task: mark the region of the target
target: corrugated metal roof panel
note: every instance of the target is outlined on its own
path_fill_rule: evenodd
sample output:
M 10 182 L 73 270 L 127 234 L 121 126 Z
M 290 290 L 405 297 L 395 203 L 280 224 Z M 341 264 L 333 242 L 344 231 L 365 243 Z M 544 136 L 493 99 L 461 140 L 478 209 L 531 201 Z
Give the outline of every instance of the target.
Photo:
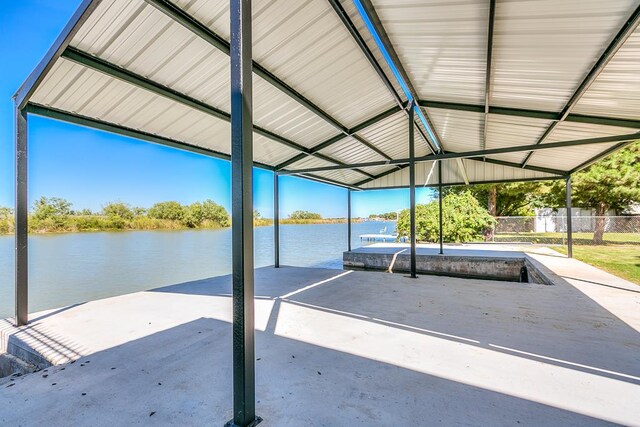
M 400 168 L 399 166 L 389 165 L 382 165 L 384 166 L 380 166 L 368 167 L 360 168 L 361 170 L 373 175 L 376 176 L 383 173 L 391 170 L 395 170 Z
M 451 2 L 430 2 L 411 0 L 371 0 L 398 55 L 421 98 L 426 99 L 477 103 L 484 102 L 484 96 L 488 23 L 488 0 L 470 0 Z
M 253 157 L 255 161 L 273 166 L 277 165 L 298 154 L 298 151 L 283 145 L 275 143 L 268 138 L 254 132 L 253 137 Z
M 294 3 L 287 0 L 260 0 L 253 3 L 253 54 L 255 60 L 326 111 L 346 126 L 353 126 L 393 105 L 392 98 L 328 3 L 324 1 L 310 1 Z M 220 7 L 220 2 L 213 0 L 198 0 L 189 3 L 188 11 L 218 34 L 228 40 L 229 29 L 228 10 Z
M 498 2 L 495 38 L 493 105 L 557 111 L 561 109 L 640 0 L 565 0 L 513 0 Z M 349 127 L 393 106 L 393 99 L 327 1 L 254 0 L 254 58 L 274 74 Z M 104 0 L 74 37 L 71 45 L 225 111 L 229 111 L 229 58 L 143 0 Z M 483 104 L 488 2 L 479 0 L 440 3 L 423 0 L 373 0 L 396 49 L 422 98 Z M 31 98 L 33 102 L 227 153 L 230 140 L 228 122 L 60 58 Z M 617 53 L 577 106 L 575 112 L 636 118 L 640 112 L 638 70 L 640 37 L 637 31 Z M 257 124 L 309 148 L 337 134 L 336 129 L 260 77 L 254 77 L 254 119 Z M 448 152 L 480 149 L 485 115 L 471 112 L 428 110 Z M 490 115 L 486 149 L 535 143 L 550 122 Z M 392 158 L 408 158 L 408 119 L 402 111 L 358 133 Z M 614 143 L 540 151 L 532 156 L 530 164 L 566 170 L 616 144 Z M 178 4 L 226 40 L 229 36 L 228 3 L 217 0 L 176 0 Z M 630 133 L 636 130 L 562 122 L 546 142 Z M 465 159 L 471 180 L 529 178 L 533 172 Z M 376 152 L 347 138 L 322 152 L 347 163 L 380 160 Z M 295 156 L 298 151 L 265 137 L 255 135 L 255 160 L 273 165 Z M 389 69 L 349 1 L 344 5 L 387 74 Z M 367 175 L 354 171 L 326 171 L 325 176 L 353 184 Z M 333 163 L 308 156 L 290 168 L 325 166 Z M 453 182 L 461 178 L 458 162 L 448 162 L 444 175 Z M 416 131 L 416 156 L 424 156 L 430 152 Z M 491 157 L 518 163 L 524 154 L 514 153 Z M 391 173 L 387 179 L 404 179 L 405 170 Z M 390 170 L 391 165 L 367 169 L 379 173 Z
M 66 60 L 61 60 L 54 68 L 32 99 L 35 103 L 56 108 L 131 128 L 136 129 L 218 151 L 230 153 L 230 128 L 229 123 L 120 81 Z M 298 151 L 254 133 L 254 159 L 259 162 L 274 165 L 296 155 Z
M 529 162 L 529 165 L 549 167 L 562 170 L 570 170 L 618 143 L 613 143 L 607 143 L 538 151 L 534 152 Z M 636 133 L 638 129 L 633 129 L 582 123 L 562 122 L 556 126 L 554 130 L 544 143 L 548 143 L 611 136 Z
M 640 117 L 640 29 L 636 29 L 635 33 L 630 36 L 576 105 L 572 112 L 593 115 L 612 116 L 633 119 Z
M 374 145 L 388 155 L 395 159 L 407 158 L 409 156 L 408 149 L 408 120 L 407 115 L 403 112 L 399 112 L 358 133 L 358 135 L 362 137 Z M 422 156 L 430 153 L 427 145 L 415 130 L 415 146 L 416 156 Z
M 552 122 L 551 121 L 511 116 L 492 115 L 489 116 L 487 133 L 488 139 L 486 148 L 489 149 L 535 144 L 545 132 Z M 521 163 L 524 159 L 527 153 L 508 153 L 510 154 L 493 155 L 488 157 L 500 160 Z
M 579 85 L 637 4 L 637 0 L 562 0 L 521 0 L 497 2 L 496 11 L 494 46 L 492 105 L 559 111 L 563 108 Z
M 618 143 L 605 143 L 603 144 L 582 146 L 580 147 L 570 147 L 545 150 L 542 155 L 538 152 L 534 153 L 528 164 L 532 166 L 538 166 L 568 171 L 587 161 L 609 148 Z
M 165 86 L 227 112 L 230 110 L 229 57 L 180 25 L 155 8 L 139 0 L 131 2 L 122 0 L 116 0 L 108 9 L 123 10 L 119 20 L 113 20 L 113 14 L 103 13 L 91 23 L 103 31 L 98 37 L 92 32 L 80 32 L 71 45 L 157 82 Z M 334 135 L 337 130 L 297 102 L 259 77 L 254 75 L 253 97 L 254 101 L 253 117 L 256 124 L 307 147 L 312 146 Z M 132 7 L 136 2 L 140 2 L 139 7 Z M 126 16 L 126 11 L 131 12 L 131 16 Z
M 333 170 L 331 171 L 314 172 L 313 175 L 352 185 L 357 183 L 367 178 L 367 176 L 357 171 L 353 170 Z
M 335 166 L 335 164 L 325 160 L 312 156 L 308 156 L 292 164 L 286 168 L 290 170 L 303 169 L 315 168 L 320 167 L 331 166 Z
M 556 126 L 552 133 L 545 139 L 545 143 L 560 142 L 560 141 L 584 139 L 620 135 L 630 134 L 638 132 L 637 129 L 598 125 L 585 123 L 563 122 Z
M 376 43 L 371 34 L 367 28 L 365 23 L 356 7 L 355 3 L 351 0 L 340 0 L 341 5 L 351 20 L 373 55 L 399 96 L 404 101 L 408 100 L 402 88 L 395 77 L 393 71 L 389 66 L 382 53 L 378 48 Z
M 484 122 L 484 114 L 464 111 L 437 109 L 427 109 L 429 115 L 437 128 L 443 144 L 447 151 L 458 152 L 463 152 L 482 149 L 481 144 Z
M 386 160 L 384 157 L 358 141 L 351 137 L 348 137 L 320 151 L 321 153 L 332 157 L 345 163 L 351 164 L 374 161 Z

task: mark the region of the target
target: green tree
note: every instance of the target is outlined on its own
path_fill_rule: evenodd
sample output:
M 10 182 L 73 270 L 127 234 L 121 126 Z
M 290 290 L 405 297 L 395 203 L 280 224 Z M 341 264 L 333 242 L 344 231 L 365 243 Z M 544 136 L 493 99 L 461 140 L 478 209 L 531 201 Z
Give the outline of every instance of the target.
M 466 242 L 477 240 L 485 229 L 492 226 L 495 222 L 493 218 L 487 211 L 469 191 L 458 193 L 449 193 L 443 197 L 443 240 L 447 242 Z M 435 200 L 429 203 L 416 206 L 416 233 L 418 241 L 437 242 L 439 237 L 439 202 Z M 397 225 L 398 234 L 407 237 L 410 233 L 409 210 L 405 209 L 400 213 Z
M 197 202 L 193 203 L 184 209 L 184 215 L 182 221 L 187 227 L 195 228 L 200 226 L 205 222 L 222 227 L 226 227 L 230 225 L 230 219 L 228 213 L 225 208 L 211 200 L 208 199 L 203 202 Z
M 134 218 L 134 214 L 131 208 L 127 204 L 120 202 L 110 202 L 103 206 L 102 212 L 104 216 L 115 217 L 120 218 L 126 220 L 131 220 Z
M 613 154 L 583 170 L 572 175 L 572 206 L 594 209 L 597 217 L 593 240 L 595 244 L 602 244 L 605 227 L 605 221 L 603 217 L 609 209 L 622 210 L 634 203 L 640 202 L 640 142 L 636 142 L 630 146 Z M 564 181 L 556 181 L 545 186 L 544 193 L 540 198 L 550 207 L 557 208 L 565 206 L 565 199 L 566 189 Z
M 94 213 L 90 210 L 92 209 L 85 208 L 81 210 L 76 212 L 77 215 L 88 216 L 94 215 Z
M 72 204 L 65 199 L 56 197 L 48 198 L 43 196 L 36 200 L 33 206 L 33 214 L 34 218 L 39 220 L 54 219 L 62 219 L 68 217 L 72 212 L 71 208 Z
M 148 209 L 147 215 L 152 218 L 167 220 L 182 221 L 185 214 L 185 208 L 179 203 L 175 201 L 168 201 L 154 204 L 151 208 Z
M 14 212 L 12 208 L 0 206 L 0 220 L 6 220 L 10 219 L 13 215 Z
M 395 212 L 390 212 L 379 214 L 371 214 L 369 215 L 369 219 L 381 218 L 385 220 L 396 220 L 397 218 L 397 212 L 393 211 Z
M 321 219 L 322 217 L 320 214 L 301 210 L 296 210 L 289 215 L 290 219 L 299 220 L 304 220 Z
M 133 207 L 131 209 L 134 215 L 134 217 L 138 217 L 143 216 L 147 214 L 147 209 L 142 207 Z

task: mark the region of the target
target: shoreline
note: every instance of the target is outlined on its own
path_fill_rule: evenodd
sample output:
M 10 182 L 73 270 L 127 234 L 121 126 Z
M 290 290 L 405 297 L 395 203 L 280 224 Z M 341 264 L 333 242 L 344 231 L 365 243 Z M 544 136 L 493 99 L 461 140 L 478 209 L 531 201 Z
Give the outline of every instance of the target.
M 104 228 L 60 230 L 50 229 L 29 230 L 29 235 L 52 235 L 61 234 L 84 233 L 113 232 L 146 231 L 174 231 L 197 230 L 214 230 L 232 228 L 229 226 L 215 226 L 189 227 L 176 224 L 170 224 L 170 226 L 160 226 L 147 228 L 143 227 Z M 347 224 L 347 218 L 332 218 L 330 219 L 299 220 L 291 219 L 284 219 L 280 220 L 280 225 L 311 225 L 334 224 Z M 254 222 L 254 227 L 268 227 L 273 226 L 273 219 L 260 219 Z M 384 221 L 366 221 L 361 218 L 353 218 L 351 223 L 372 222 L 386 222 Z M 12 236 L 15 232 L 11 231 L 0 233 L 0 236 Z

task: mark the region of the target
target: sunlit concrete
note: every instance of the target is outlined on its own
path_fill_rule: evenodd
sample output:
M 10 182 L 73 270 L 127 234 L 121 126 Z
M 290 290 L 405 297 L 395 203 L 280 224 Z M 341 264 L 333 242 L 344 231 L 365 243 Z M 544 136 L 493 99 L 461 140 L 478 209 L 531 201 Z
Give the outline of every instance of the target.
M 413 279 L 397 274 L 293 268 L 264 268 L 256 271 L 256 354 L 258 414 L 265 419 L 264 426 L 313 425 L 337 426 L 348 425 L 595 425 L 612 423 L 640 426 L 640 289 L 603 274 L 590 282 L 563 278 L 563 268 L 575 275 L 592 273 L 581 263 L 550 254 L 535 254 L 557 274 L 555 286 L 423 276 Z M 76 305 L 70 308 L 34 315 L 30 326 L 18 330 L 3 322 L 2 336 L 35 350 L 57 365 L 0 386 L 0 425 L 121 425 L 151 423 L 166 425 L 220 425 L 231 417 L 231 324 L 230 277 L 220 277 Z

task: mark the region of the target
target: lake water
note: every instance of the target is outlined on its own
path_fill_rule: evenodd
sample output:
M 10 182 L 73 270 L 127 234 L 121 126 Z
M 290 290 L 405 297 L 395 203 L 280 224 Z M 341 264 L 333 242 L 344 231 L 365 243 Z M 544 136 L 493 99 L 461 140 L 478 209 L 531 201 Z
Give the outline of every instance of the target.
M 29 239 L 29 288 L 31 312 L 188 281 L 231 273 L 231 229 L 214 230 L 148 231 L 109 232 L 31 235 Z M 342 252 L 347 249 L 347 224 L 314 224 L 310 225 L 280 225 L 280 258 L 283 265 L 311 267 L 342 268 Z M 14 316 L 14 236 L 0 236 L 0 318 Z M 257 227 L 254 234 L 255 246 L 255 267 L 273 265 L 273 227 Z M 364 222 L 352 224 L 352 248 L 361 246 L 359 235 L 378 232 L 386 226 L 391 233 L 395 227 L 395 222 Z

